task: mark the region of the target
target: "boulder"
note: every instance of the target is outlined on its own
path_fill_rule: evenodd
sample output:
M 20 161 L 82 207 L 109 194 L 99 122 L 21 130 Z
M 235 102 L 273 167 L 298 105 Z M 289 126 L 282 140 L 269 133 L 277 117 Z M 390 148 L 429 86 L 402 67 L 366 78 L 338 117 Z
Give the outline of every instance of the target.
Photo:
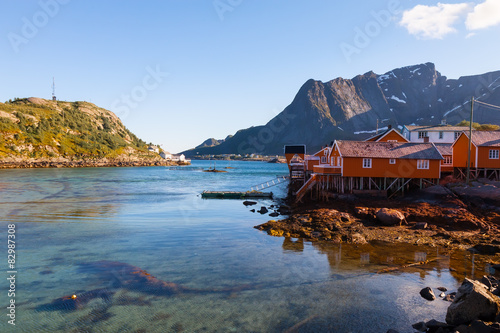
M 399 211 L 394 209 L 383 208 L 379 210 L 378 210 L 376 214 L 376 218 L 384 225 L 390 226 L 391 225 L 401 224 L 405 219 L 405 217 L 403 213 Z
M 262 206 L 260 210 L 258 212 L 261 214 L 265 214 L 269 211 L 268 210 L 266 207 Z
M 246 206 L 250 206 L 255 205 L 258 203 L 254 201 L 250 201 L 246 200 L 247 201 L 243 201 L 243 204 Z
M 431 301 L 435 300 L 436 298 L 434 294 L 432 289 L 429 287 L 425 287 L 427 288 L 423 288 L 420 292 L 420 295 L 425 299 Z
M 500 333 L 500 329 L 499 328 L 494 326 L 494 323 L 493 325 L 489 325 L 484 322 L 479 320 L 475 320 L 475 321 L 471 323 L 467 330 L 467 333 Z
M 479 282 L 465 278 L 462 284 L 458 290 L 455 298 L 453 302 L 448 308 L 446 316 L 446 321 L 448 324 L 457 326 L 461 324 L 468 324 L 475 320 L 493 321 L 500 312 L 500 298 L 494 295 L 486 289 L 486 286 Z
M 439 291 L 446 292 L 447 290 L 447 288 L 445 287 L 439 287 L 437 288 Z
M 269 216 L 274 217 L 276 217 L 280 215 L 279 213 L 275 211 L 275 212 L 270 213 Z
M 433 332 L 439 330 L 440 328 L 444 330 L 445 329 L 451 329 L 452 327 L 452 326 L 447 324 L 447 323 L 436 321 L 438 320 L 432 319 L 425 323 L 425 324 L 429 331 Z
M 427 327 L 425 322 L 419 322 L 412 325 L 412 327 L 418 331 L 421 332 L 425 332 L 427 331 Z

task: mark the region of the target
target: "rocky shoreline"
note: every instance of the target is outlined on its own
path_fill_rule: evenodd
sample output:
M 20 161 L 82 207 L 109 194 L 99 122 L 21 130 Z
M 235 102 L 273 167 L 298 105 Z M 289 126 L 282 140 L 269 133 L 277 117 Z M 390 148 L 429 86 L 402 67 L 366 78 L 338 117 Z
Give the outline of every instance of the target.
M 31 168 L 69 168 L 92 167 L 134 167 L 157 166 L 171 166 L 190 165 L 190 162 L 177 162 L 166 160 L 130 160 L 132 161 L 122 160 L 103 159 L 101 160 L 34 160 L 12 161 L 0 161 L 0 169 Z
M 371 241 L 383 241 L 393 243 L 407 243 L 417 245 L 439 246 L 448 248 L 469 249 L 486 254 L 500 254 L 500 202 L 474 196 L 475 202 L 467 201 L 467 196 L 457 195 L 450 188 L 443 186 L 435 186 L 428 189 L 419 191 L 403 198 L 393 200 L 357 197 L 350 195 L 338 196 L 328 202 L 311 202 L 289 205 L 291 212 L 289 216 L 282 220 L 271 220 L 255 227 L 273 236 L 301 238 L 317 241 L 327 241 L 337 243 L 365 244 Z M 469 191 L 477 191 L 477 187 L 471 187 Z

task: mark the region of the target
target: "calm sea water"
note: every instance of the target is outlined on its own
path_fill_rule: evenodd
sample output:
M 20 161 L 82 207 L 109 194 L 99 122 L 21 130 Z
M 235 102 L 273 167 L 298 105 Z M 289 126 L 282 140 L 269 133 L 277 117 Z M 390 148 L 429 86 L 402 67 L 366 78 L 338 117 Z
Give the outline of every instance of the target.
M 430 303 L 419 296 L 419 290 L 426 286 L 456 289 L 464 276 L 481 277 L 487 268 L 478 257 L 465 252 L 447 253 L 440 249 L 376 244 L 361 246 L 335 245 L 272 237 L 252 227 L 272 218 L 251 211 L 238 200 L 202 200 L 199 194 L 204 190 L 246 190 L 257 184 L 287 173 L 286 165 L 255 162 L 232 162 L 228 173 L 205 173 L 200 170 L 209 166 L 209 161 L 194 161 L 192 166 L 177 171 L 167 167 L 0 170 L 0 243 L 4 253 L 4 282 L 0 283 L 2 311 L 0 331 L 39 332 L 385 332 L 390 328 L 411 333 L 411 323 L 434 318 L 443 321 L 449 303 L 439 300 Z M 164 295 L 153 288 L 146 290 L 139 285 L 119 283 L 129 278 L 122 272 L 107 272 L 93 268 L 92 264 L 104 260 L 140 267 L 159 279 L 202 291 L 188 294 Z M 16 224 L 16 326 L 8 325 L 7 246 L 7 224 Z M 91 292 L 97 290 L 109 290 L 108 296 L 93 298 L 76 310 L 53 309 L 46 305 L 61 296 Z M 429 265 L 384 271 L 389 267 L 428 259 Z M 278 196 L 284 196 L 286 188 L 281 185 L 270 189 Z M 272 200 L 260 200 L 257 208 L 274 204 Z M 228 162 L 218 161 L 217 168 L 228 166 Z

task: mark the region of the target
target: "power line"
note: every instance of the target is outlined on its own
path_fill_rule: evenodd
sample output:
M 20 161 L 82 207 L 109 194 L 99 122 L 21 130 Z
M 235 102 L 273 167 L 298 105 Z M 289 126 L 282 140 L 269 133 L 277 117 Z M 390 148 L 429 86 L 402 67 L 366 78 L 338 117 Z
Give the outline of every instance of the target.
M 491 108 L 500 110 L 500 106 L 498 106 L 490 104 L 476 100 L 475 101 L 475 102 L 487 107 L 490 107 Z

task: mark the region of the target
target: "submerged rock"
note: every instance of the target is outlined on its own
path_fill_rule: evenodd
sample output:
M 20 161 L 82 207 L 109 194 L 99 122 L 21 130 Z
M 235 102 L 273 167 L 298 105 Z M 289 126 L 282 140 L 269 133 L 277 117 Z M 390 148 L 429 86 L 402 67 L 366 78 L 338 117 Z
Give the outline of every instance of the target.
M 245 206 L 249 206 L 256 205 L 257 203 L 256 201 L 252 201 L 246 200 L 247 201 L 243 201 L 243 203 Z
M 500 312 L 500 298 L 489 292 L 483 284 L 466 278 L 458 290 L 457 294 L 453 302 L 449 307 L 446 316 L 446 322 L 452 325 L 468 324 L 475 320 L 493 321 Z

